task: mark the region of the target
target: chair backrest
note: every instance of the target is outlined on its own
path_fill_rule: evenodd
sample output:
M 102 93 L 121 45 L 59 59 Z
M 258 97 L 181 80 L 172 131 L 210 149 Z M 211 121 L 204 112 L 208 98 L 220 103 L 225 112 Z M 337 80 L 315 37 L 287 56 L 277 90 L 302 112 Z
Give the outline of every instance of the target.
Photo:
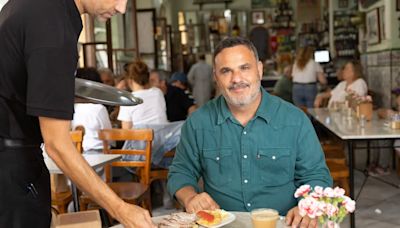
M 142 155 L 146 158 L 142 161 L 117 161 L 105 166 L 106 183 L 111 181 L 111 167 L 134 167 L 139 168 L 140 174 L 140 182 L 147 185 L 150 183 L 151 156 L 152 143 L 153 137 L 153 129 L 103 129 L 99 131 L 99 139 L 103 141 L 103 150 L 105 154 L 137 155 Z M 129 140 L 144 141 L 146 145 L 144 149 L 111 149 L 109 143 L 111 141 L 124 141 Z
M 83 152 L 83 148 L 82 146 L 84 134 L 84 130 L 83 126 L 77 126 L 74 131 L 70 131 L 70 134 L 72 141 L 75 145 L 79 153 L 81 153 Z

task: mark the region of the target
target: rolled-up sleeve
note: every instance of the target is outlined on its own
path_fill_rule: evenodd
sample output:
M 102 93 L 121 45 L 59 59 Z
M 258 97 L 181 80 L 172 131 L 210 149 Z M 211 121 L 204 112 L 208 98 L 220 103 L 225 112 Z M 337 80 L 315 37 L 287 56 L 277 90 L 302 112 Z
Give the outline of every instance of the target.
M 325 187 L 332 186 L 332 179 L 329 171 L 326 165 L 324 153 L 323 152 L 320 143 L 313 127 L 309 119 L 304 116 L 301 127 L 299 133 L 297 143 L 297 155 L 295 167 L 296 170 L 295 175 L 295 182 L 296 188 L 304 184 L 308 184 L 312 186 L 312 187 L 317 186 Z
M 181 138 L 180 142 L 177 147 L 174 159 L 169 169 L 168 180 L 168 185 L 167 185 L 169 193 L 173 196 L 175 196 L 175 193 L 180 189 L 186 186 L 193 186 L 196 191 L 199 192 L 198 181 L 200 174 L 201 167 L 199 157 L 199 150 L 196 141 L 196 132 L 193 128 L 190 119 L 185 122 L 182 128 Z

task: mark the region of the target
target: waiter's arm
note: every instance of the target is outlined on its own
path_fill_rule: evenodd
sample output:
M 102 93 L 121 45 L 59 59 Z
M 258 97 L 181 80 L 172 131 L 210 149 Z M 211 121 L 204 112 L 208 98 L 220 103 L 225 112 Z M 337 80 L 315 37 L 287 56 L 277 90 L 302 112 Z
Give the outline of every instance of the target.
M 145 210 L 139 207 L 132 205 L 126 203 L 117 196 L 99 177 L 92 169 L 84 159 L 78 152 L 72 142 L 69 134 L 70 128 L 70 121 L 66 120 L 62 120 L 44 117 L 39 117 L 40 126 L 46 150 L 48 154 L 62 171 L 82 190 L 92 196 L 100 206 L 104 208 L 114 217 L 127 227 L 153 227 L 149 213 Z

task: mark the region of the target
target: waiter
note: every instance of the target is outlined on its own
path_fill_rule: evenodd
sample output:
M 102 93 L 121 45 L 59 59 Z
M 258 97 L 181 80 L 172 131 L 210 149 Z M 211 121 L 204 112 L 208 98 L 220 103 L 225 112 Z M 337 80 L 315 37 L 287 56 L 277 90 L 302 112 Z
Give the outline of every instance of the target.
M 82 28 L 81 14 L 86 13 L 98 17 L 104 21 L 117 13 L 124 13 L 127 0 L 10 0 L 0 12 L 0 205 L 0 227 L 49 227 L 51 219 L 49 174 L 42 157 L 40 145 L 44 141 L 47 153 L 71 180 L 84 191 L 89 193 L 97 202 L 126 227 L 153 227 L 148 211 L 136 206 L 125 203 L 100 179 L 76 150 L 70 138 L 70 121 L 73 116 L 74 92 L 74 74 L 78 60 L 77 41 Z

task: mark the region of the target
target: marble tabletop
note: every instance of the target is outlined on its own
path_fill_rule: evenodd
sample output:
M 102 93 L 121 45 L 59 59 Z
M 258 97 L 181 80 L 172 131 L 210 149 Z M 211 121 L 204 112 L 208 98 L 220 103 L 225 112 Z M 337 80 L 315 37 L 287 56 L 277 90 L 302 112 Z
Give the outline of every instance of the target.
M 234 221 L 231 223 L 224 226 L 222 227 L 227 228 L 252 228 L 252 224 L 250 214 L 249 212 L 232 212 L 236 217 L 235 221 Z M 277 224 L 277 228 L 284 228 L 289 227 L 291 226 L 286 226 L 284 222 L 284 217 L 280 217 L 280 219 Z M 153 217 L 153 222 L 157 224 L 164 216 L 159 216 L 157 217 Z M 121 225 L 118 225 L 114 226 L 109 228 L 123 228 L 123 226 Z
M 371 121 L 367 121 L 363 127 L 357 117 L 353 114 L 351 115 L 343 113 L 340 111 L 334 111 L 327 108 L 319 108 L 317 109 L 308 109 L 308 113 L 315 119 L 339 137 L 344 140 L 363 139 L 391 139 L 400 138 L 400 129 L 392 129 L 389 124 L 390 124 L 387 120 L 383 119 L 379 119 L 375 112 Z
M 108 154 L 83 154 L 83 156 L 90 166 L 94 169 L 101 167 L 108 163 L 115 161 L 120 160 L 122 156 L 117 154 L 118 155 Z M 46 156 L 45 156 L 44 160 L 47 167 L 50 173 L 57 174 L 61 174 L 63 173 L 57 166 L 52 159 Z

